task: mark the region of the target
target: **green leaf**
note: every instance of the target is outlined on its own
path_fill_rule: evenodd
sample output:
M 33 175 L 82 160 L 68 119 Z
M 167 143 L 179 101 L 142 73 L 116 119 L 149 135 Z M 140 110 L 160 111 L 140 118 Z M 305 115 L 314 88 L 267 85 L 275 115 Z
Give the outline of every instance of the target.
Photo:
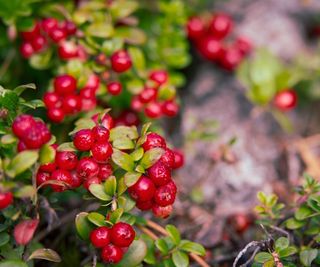
M 110 11 L 112 15 L 113 18 L 117 20 L 118 19 L 124 18 L 128 16 L 134 12 L 138 7 L 138 6 L 137 2 L 128 0 L 126 1 L 117 1 L 113 3 L 110 7 Z
M 108 201 L 112 199 L 112 196 L 108 195 L 105 190 L 105 187 L 103 185 L 99 184 L 91 184 L 89 188 L 90 193 L 96 197 L 97 198 L 103 201 Z
M 303 220 L 309 217 L 313 212 L 312 210 L 305 205 L 302 205 L 295 213 L 295 215 L 294 213 L 296 219 L 299 220 Z
M 138 181 L 142 174 L 137 172 L 127 172 L 124 177 L 124 180 L 127 187 L 131 187 L 132 186 Z
M 174 244 L 177 245 L 180 243 L 181 239 L 181 238 L 180 234 L 178 230 L 175 226 L 171 225 L 167 225 L 166 228 L 166 230 L 173 241 Z
M 0 267 L 28 267 L 28 266 L 25 262 L 18 260 L 5 260 L 0 263 Z
M 114 266 L 121 267 L 134 267 L 139 266 L 139 265 L 143 260 L 147 254 L 147 247 L 144 241 L 140 240 L 134 240 L 127 251 L 124 255 L 123 258 L 120 263 L 119 263 Z
M 109 40 L 105 40 L 102 45 L 101 49 L 105 54 L 109 56 L 116 51 L 122 49 L 123 47 L 123 40 L 120 38 L 113 38 Z
M 134 168 L 134 162 L 131 156 L 126 153 L 123 152 L 117 149 L 114 149 L 113 151 L 112 158 L 113 162 L 117 165 L 123 169 L 127 171 L 132 171 Z
M 317 249 L 309 249 L 300 252 L 300 260 L 303 265 L 307 267 L 311 265 L 314 259 L 316 259 L 318 253 Z
M 61 259 L 58 253 L 51 249 L 45 248 L 41 248 L 32 252 L 32 253 L 29 257 L 27 261 L 29 261 L 33 259 L 41 259 L 54 262 L 61 262 Z
M 122 196 L 118 198 L 118 202 L 119 208 L 121 208 L 126 212 L 127 212 L 133 209 L 134 208 L 136 203 L 129 197 L 125 195 Z
M 117 209 L 111 213 L 110 219 L 110 223 L 111 222 L 114 224 L 119 221 L 124 211 L 122 208 L 119 208 Z
M 204 256 L 206 252 L 203 246 L 197 243 L 186 240 L 182 240 L 181 243 L 181 245 L 179 246 L 181 250 L 192 253 L 202 256 Z
M 157 261 L 155 254 L 155 249 L 154 240 L 147 235 L 146 234 L 142 234 L 141 236 L 140 234 L 140 238 L 146 243 L 147 247 L 147 253 L 144 259 L 144 263 L 145 262 L 150 265 L 155 265 Z
M 320 196 L 316 194 L 309 196 L 307 203 L 308 202 L 309 207 L 313 209 L 314 211 L 319 212 L 320 212 Z
M 127 137 L 121 137 L 113 141 L 113 147 L 121 150 L 129 150 L 134 148 L 135 147 L 135 143 L 130 139 Z
M 282 258 L 288 257 L 290 256 L 298 252 L 298 251 L 295 247 L 291 246 L 280 250 L 278 253 L 281 259 Z
M 158 239 L 155 241 L 155 245 L 163 255 L 167 255 L 169 251 L 169 249 L 167 244 L 164 239 L 160 239 L 162 238 Z
M 18 190 L 14 192 L 14 197 L 19 198 L 32 198 L 35 194 L 36 193 L 35 188 L 31 185 L 25 185 L 27 186 L 22 186 L 18 188 Z
M 111 141 L 115 141 L 120 138 L 126 137 L 130 139 L 130 140 L 134 140 L 138 138 L 139 136 L 137 129 L 135 126 L 118 126 L 116 127 L 111 129 L 110 133 L 110 137 L 109 140 Z
M 95 22 L 97 23 L 93 23 L 87 27 L 85 31 L 87 35 L 97 37 L 103 38 L 107 38 L 111 37 L 114 33 L 114 29 L 111 23 L 107 22 Z
M 11 162 L 8 169 L 13 176 L 16 176 L 21 173 L 28 169 L 34 164 L 35 164 L 39 156 L 38 151 L 35 151 L 27 150 L 21 152 L 14 157 Z
M 10 134 L 5 134 L 7 135 L 3 135 L 1 138 L 1 144 L 6 145 L 12 144 L 13 143 L 17 141 L 17 138 L 14 136 Z
M 52 57 L 52 51 L 51 49 L 47 49 L 46 51 L 39 54 L 36 54 L 32 55 L 29 61 L 30 65 L 34 68 L 39 70 L 43 70 L 48 68 L 50 65 L 50 64 Z
M 117 188 L 117 181 L 115 176 L 111 176 L 105 181 L 104 186 L 105 192 L 110 196 L 114 196 L 116 192 Z
M 57 151 L 77 151 L 75 147 L 74 146 L 73 142 L 65 142 L 67 143 L 62 143 L 62 144 L 58 146 Z
M 264 263 L 268 261 L 273 259 L 273 256 L 269 253 L 265 252 L 261 252 L 259 253 L 255 256 L 254 260 L 259 263 Z
M 79 235 L 83 240 L 88 240 L 91 232 L 92 231 L 94 227 L 92 225 L 88 220 L 87 215 L 88 217 L 88 213 L 86 212 L 82 212 L 76 215 L 75 222 L 76 228 Z
M 131 153 L 130 155 L 133 159 L 135 162 L 140 160 L 143 157 L 144 151 L 142 147 L 140 147 L 138 148 Z
M 90 212 L 87 217 L 88 220 L 95 225 L 101 227 L 99 226 L 104 226 L 106 225 L 105 221 L 105 217 L 99 213 L 97 212 Z
M 42 146 L 39 152 L 39 159 L 41 164 L 44 164 L 49 163 L 54 161 L 56 153 L 54 148 L 51 146 L 47 144 L 46 144 Z
M 303 221 L 296 220 L 295 218 L 292 218 L 288 219 L 285 223 L 287 228 L 292 230 L 294 229 L 298 229 L 304 226 L 305 224 L 305 222 Z
M 145 70 L 145 58 L 143 53 L 141 49 L 137 47 L 129 47 L 128 51 L 132 60 L 134 68 L 139 72 Z
M 147 39 L 146 34 L 141 29 L 137 28 L 122 26 L 120 27 L 118 27 L 116 32 L 115 32 L 114 36 L 119 37 L 124 39 L 126 43 L 134 45 L 141 45 L 145 43 Z
M 21 85 L 17 87 L 14 89 L 13 90 L 16 94 L 20 96 L 26 89 L 31 89 L 36 90 L 36 85 L 33 83 L 28 83 L 30 84 Z
M 141 131 L 141 136 L 142 136 L 146 135 L 151 125 L 151 122 L 150 122 L 143 124 Z
M 10 237 L 8 233 L 4 232 L 2 233 L 0 233 L 0 247 L 5 245 L 10 241 Z
M 176 94 L 176 88 L 174 86 L 170 85 L 164 85 L 160 87 L 158 91 L 158 98 L 162 100 L 169 100 L 174 98 Z
M 172 259 L 176 267 L 185 267 L 189 266 L 189 258 L 187 254 L 183 252 L 179 251 L 174 251 L 172 255 Z
M 141 165 L 146 169 L 147 169 L 153 165 L 160 159 L 164 152 L 165 151 L 161 148 L 153 148 L 145 152 L 141 161 L 140 164 Z
M 32 10 L 30 4 L 34 1 L 30 0 L 13 0 L 11 1 L 0 1 L 0 16 L 6 24 L 11 24 L 15 21 L 16 21 L 18 17 L 24 16 L 28 16 L 30 15 Z
M 281 237 L 277 239 L 275 243 L 275 246 L 277 250 L 281 250 L 287 248 L 289 245 L 289 241 L 288 239 L 284 237 Z
M 126 87 L 129 92 L 134 95 L 136 95 L 142 92 L 144 88 L 144 84 L 142 80 L 138 79 L 131 79 L 127 81 L 126 82 Z

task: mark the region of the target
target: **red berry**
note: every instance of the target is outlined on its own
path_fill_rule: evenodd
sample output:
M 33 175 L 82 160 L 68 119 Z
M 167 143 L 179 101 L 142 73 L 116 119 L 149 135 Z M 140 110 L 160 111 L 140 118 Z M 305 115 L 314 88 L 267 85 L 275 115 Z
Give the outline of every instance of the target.
M 189 38 L 193 40 L 197 40 L 199 38 L 204 35 L 205 31 L 205 24 L 203 20 L 199 17 L 190 17 L 187 23 L 187 33 Z
M 168 75 L 167 71 L 163 70 L 154 70 L 156 71 L 152 71 L 149 76 L 149 79 L 155 82 L 159 85 L 165 84 L 168 80 Z
M 164 207 L 173 204 L 175 200 L 175 194 L 171 186 L 164 185 L 156 189 L 156 191 L 154 195 L 154 200 L 158 205 Z
M 49 33 L 49 35 L 53 42 L 58 43 L 63 40 L 67 37 L 67 34 L 65 30 L 61 28 L 56 28 L 52 29 Z
M 221 58 L 223 50 L 222 51 L 222 46 L 220 41 L 211 36 L 207 36 L 199 40 L 198 47 L 199 51 L 201 55 L 205 58 L 209 60 L 215 61 Z
M 36 180 L 37 186 L 39 186 L 44 183 L 50 180 L 51 176 L 50 173 L 41 171 L 38 171 L 36 176 Z
M 90 186 L 92 184 L 101 184 L 101 181 L 99 177 L 92 177 L 90 178 L 85 180 L 83 184 L 84 188 L 86 188 L 88 191 Z
M 249 39 L 248 39 L 244 37 L 239 37 L 236 39 L 235 46 L 241 53 L 244 56 L 250 53 L 252 49 L 252 44 Z
M 36 127 L 34 127 L 30 129 L 23 138 L 23 140 L 28 149 L 38 149 L 45 143 L 42 136 L 41 130 Z
M 148 103 L 152 101 L 155 101 L 157 96 L 157 90 L 153 88 L 146 87 L 139 95 L 139 99 L 141 103 Z
M 81 129 L 83 130 L 79 130 L 74 136 L 73 142 L 75 147 L 79 150 L 82 151 L 86 151 L 90 150 L 94 142 L 94 137 L 91 130 L 89 129 Z
M 243 58 L 243 56 L 241 52 L 236 48 L 226 48 L 228 49 L 224 49 L 224 51 L 221 57 L 220 62 L 221 66 L 225 69 L 231 71 L 235 69 L 241 62 Z
M 77 173 L 77 175 L 83 179 L 84 180 L 97 176 L 99 172 L 99 165 L 90 157 L 84 157 L 79 161 L 76 169 Z
M 77 85 L 77 82 L 75 78 L 70 75 L 66 74 L 58 76 L 54 79 L 54 88 L 56 93 L 63 96 L 73 94 L 76 89 Z
M 55 162 L 50 162 L 52 163 L 48 163 L 41 165 L 40 164 L 39 170 L 45 172 L 49 172 L 49 173 L 53 172 L 56 168 L 57 167 Z
M 43 100 L 45 104 L 48 109 L 54 108 L 58 108 L 59 106 L 60 98 L 58 94 L 54 92 L 46 92 L 43 97 Z
M 51 176 L 51 179 L 57 181 L 65 183 L 63 185 L 53 184 L 51 185 L 52 189 L 56 192 L 60 192 L 64 191 L 69 187 L 71 186 L 72 182 L 72 178 L 70 172 L 66 170 L 58 169 L 54 171 Z
M 34 50 L 32 44 L 29 42 L 25 42 L 21 44 L 20 48 L 20 52 L 23 57 L 27 59 L 28 58 L 29 58 L 34 54 Z
M 153 214 L 157 217 L 165 219 L 165 218 L 169 217 L 169 216 L 171 213 L 173 209 L 172 205 L 170 205 L 163 207 L 156 204 L 154 204 L 152 208 Z
M 131 103 L 130 106 L 132 110 L 139 112 L 143 110 L 143 103 L 141 101 L 139 96 L 135 96 L 131 99 Z
M 12 130 L 15 135 L 20 138 L 23 138 L 31 128 L 35 127 L 36 122 L 32 116 L 24 114 L 22 114 L 15 118 L 15 119 L 12 125 Z
M 282 111 L 289 111 L 295 108 L 297 104 L 298 99 L 297 95 L 295 91 L 291 89 L 286 89 L 282 91 L 278 93 L 277 93 L 274 99 L 274 103 L 275 107 Z
M 166 148 L 166 143 L 163 137 L 156 133 L 148 133 L 145 141 L 142 146 L 145 152 L 153 148 L 159 147 L 162 148 Z
M 161 156 L 160 161 L 161 162 L 166 166 L 171 169 L 175 166 L 174 165 L 175 158 L 174 154 L 172 150 L 168 148 L 165 148 L 165 151 L 163 155 Z
M 44 144 L 50 141 L 51 137 L 51 134 L 45 123 L 41 121 L 37 121 L 35 126 L 37 129 L 39 136 L 41 139 L 42 144 Z
M 62 108 L 65 114 L 73 114 L 79 112 L 81 109 L 81 104 L 82 106 L 81 99 L 76 95 L 66 95 L 68 96 L 64 97 L 62 104 Z
M 92 134 L 94 139 L 96 143 L 103 143 L 108 142 L 109 138 L 109 130 L 103 126 L 99 126 L 99 125 L 92 128 Z
M 19 139 L 17 146 L 17 151 L 20 152 L 21 152 L 28 149 L 24 142 L 20 140 Z
M 94 90 L 94 92 L 99 88 L 100 82 L 99 76 L 98 76 L 95 74 L 91 74 L 88 78 L 86 85 L 85 84 L 84 88 L 89 88 L 93 90 Z
M 133 241 L 135 237 L 135 232 L 131 225 L 123 222 L 119 222 L 115 224 L 114 224 L 112 228 L 111 229 L 111 242 L 115 245 L 121 247 L 129 247 Z
M 233 27 L 233 22 L 231 18 L 228 15 L 224 14 L 221 13 L 214 16 L 209 26 L 209 30 L 214 37 L 217 38 L 221 39 L 227 36 L 231 31 Z
M 118 124 L 119 126 L 119 121 L 122 122 L 123 125 L 128 126 L 138 126 L 140 122 L 139 118 L 135 112 L 128 110 L 126 110 L 122 112 L 118 118 Z
M 111 61 L 112 69 L 116 72 L 120 72 L 118 73 L 124 72 L 131 68 L 132 64 L 131 58 L 127 52 L 123 50 L 117 50 L 111 57 Z
M 101 255 L 102 260 L 106 263 L 111 263 L 111 264 L 120 262 L 123 256 L 123 252 L 121 248 L 118 247 L 113 245 L 114 244 L 110 244 L 102 248 Z
M 85 87 L 81 89 L 80 92 L 80 96 L 83 98 L 92 99 L 90 98 L 95 98 L 96 94 L 95 89 L 89 87 Z
M 8 206 L 12 204 L 13 200 L 13 194 L 10 192 L 6 192 L 4 193 L 0 193 L 0 210 L 7 208 Z
M 108 92 L 112 95 L 118 95 L 120 94 L 122 90 L 122 86 L 120 82 L 110 82 L 107 86 L 107 88 Z
M 68 41 L 70 42 L 65 41 L 67 42 L 62 42 L 58 47 L 58 54 L 61 59 L 66 60 L 78 57 L 78 46 L 73 42 Z
M 128 193 L 129 192 L 131 197 L 136 200 L 142 202 L 148 201 L 152 199 L 156 189 L 154 184 L 152 180 L 145 176 L 141 176 L 139 179 L 133 186 L 129 187 Z
M 109 116 L 111 115 L 107 113 L 105 114 L 104 114 L 101 120 L 101 125 L 108 129 L 109 130 L 113 128 L 114 126 L 114 122 L 111 116 Z
M 112 168 L 111 164 L 107 163 L 105 164 L 103 164 L 99 165 L 99 170 L 98 177 L 103 181 L 107 180 L 109 176 L 111 176 L 113 172 L 113 168 Z
M 152 166 L 148 169 L 148 174 L 150 178 L 154 183 L 157 186 L 161 186 L 167 184 L 171 179 L 171 173 L 169 168 L 164 164 L 160 161 L 158 161 Z
M 172 191 L 175 196 L 177 192 L 177 187 L 174 181 L 172 179 L 166 186 Z
M 47 115 L 50 120 L 56 123 L 59 123 L 63 121 L 64 119 L 65 114 L 62 108 L 49 108 L 47 111 Z
M 154 203 L 150 200 L 151 201 L 140 202 L 142 201 L 137 201 L 136 203 L 136 207 L 141 210 L 143 211 L 150 210 L 152 208 L 153 204 Z
M 44 49 L 47 44 L 47 41 L 43 36 L 40 35 L 36 36 L 32 41 L 31 39 L 31 44 L 33 48 L 34 51 L 37 52 L 38 52 Z
M 76 153 L 75 153 L 71 151 L 62 151 L 56 153 L 55 161 L 57 165 L 60 169 L 71 170 L 75 168 L 77 166 L 78 160 Z
M 99 227 L 91 231 L 90 236 L 90 240 L 93 246 L 97 248 L 101 248 L 108 245 L 110 242 L 111 235 L 110 230 L 110 229 L 104 226 L 100 227 Z
M 98 144 L 94 144 L 91 149 L 92 155 L 95 160 L 100 163 L 105 163 L 111 156 L 113 152 L 113 149 L 110 143 L 96 143 Z
M 40 34 L 40 28 L 38 22 L 35 22 L 33 26 L 30 30 L 22 32 L 21 33 L 23 39 L 27 41 L 31 41 L 32 40 Z
M 76 33 L 77 29 L 76 24 L 71 21 L 64 21 L 61 26 L 68 35 L 74 35 Z
M 170 117 L 172 117 L 176 116 L 179 110 L 179 107 L 176 102 L 172 101 L 165 101 L 162 105 L 162 113 Z
M 95 108 L 97 104 L 97 102 L 96 98 L 81 98 L 81 105 L 82 111 L 87 111 L 91 110 Z
M 42 29 L 47 33 L 51 32 L 52 30 L 57 28 L 58 24 L 58 21 L 54 18 L 46 18 L 42 20 L 41 25 Z
M 173 150 L 175 159 L 174 162 L 174 167 L 172 168 L 177 169 L 183 166 L 184 164 L 184 157 L 183 153 L 179 150 Z
M 82 178 L 78 176 L 76 172 L 71 172 L 71 184 L 70 184 L 72 188 L 77 188 L 81 186 L 83 181 L 82 182 Z
M 227 221 L 234 229 L 237 233 L 242 234 L 249 228 L 252 223 L 252 218 L 246 214 L 238 213 L 239 214 L 235 214 L 229 217 Z
M 152 102 L 148 104 L 145 109 L 145 113 L 147 117 L 155 119 L 153 118 L 159 118 L 162 114 L 161 105 L 159 103 L 155 102 Z

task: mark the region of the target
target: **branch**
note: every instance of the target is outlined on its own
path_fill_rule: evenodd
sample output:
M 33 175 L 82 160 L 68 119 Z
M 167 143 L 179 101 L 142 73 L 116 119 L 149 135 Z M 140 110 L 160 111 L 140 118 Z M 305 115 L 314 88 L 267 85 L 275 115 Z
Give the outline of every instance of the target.
M 260 242 L 258 241 L 253 241 L 249 243 L 248 243 L 243 250 L 240 251 L 240 252 L 234 261 L 232 266 L 235 267 L 237 267 L 237 265 L 240 259 L 247 253 L 248 249 L 250 249 L 252 247 L 256 247 L 258 246 L 259 248 Z

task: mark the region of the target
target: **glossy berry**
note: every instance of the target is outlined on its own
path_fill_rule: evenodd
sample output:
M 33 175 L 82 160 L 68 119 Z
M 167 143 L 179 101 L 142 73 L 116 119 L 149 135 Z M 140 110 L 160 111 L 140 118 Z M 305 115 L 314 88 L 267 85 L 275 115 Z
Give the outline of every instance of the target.
M 3 192 L 5 193 L 0 193 L 0 210 L 7 208 L 8 206 L 12 204 L 13 200 L 13 194 L 10 192 Z
M 62 104 L 62 108 L 65 114 L 73 114 L 79 112 L 81 109 L 81 99 L 76 95 L 68 95 L 64 97 Z
M 85 84 L 84 88 L 89 88 L 94 90 L 95 91 L 99 88 L 100 82 L 99 76 L 95 75 L 97 74 L 92 74 L 90 75 L 89 75 L 86 85 Z
M 95 176 L 96 177 L 92 177 L 88 179 L 86 179 L 83 183 L 83 185 L 85 189 L 89 190 L 90 185 L 95 184 L 101 184 L 102 181 L 101 180 L 99 177 Z
M 56 28 L 52 29 L 49 33 L 49 35 L 53 42 L 58 43 L 63 40 L 67 37 L 67 34 L 64 29 L 60 28 Z
M 63 185 L 53 184 L 51 185 L 52 189 L 56 192 L 61 192 L 65 190 L 70 186 L 72 182 L 72 178 L 70 172 L 66 170 L 58 169 L 54 171 L 51 176 L 51 179 L 56 181 L 63 182 Z
M 82 111 L 89 111 L 95 108 L 97 104 L 97 102 L 96 98 L 81 98 L 81 107 Z
M 179 108 L 178 104 L 174 101 L 165 101 L 162 105 L 162 113 L 167 116 L 172 117 L 176 116 L 179 110 Z
M 129 187 L 128 191 L 130 195 L 132 198 L 141 202 L 143 202 L 148 201 L 152 199 L 156 189 L 154 184 L 152 180 L 145 176 L 141 176 L 139 179 L 133 186 Z
M 22 115 L 18 115 L 20 116 L 16 117 L 12 125 L 12 130 L 15 135 L 20 138 L 23 138 L 31 128 L 35 127 L 36 122 L 35 121 L 33 117 L 29 115 L 24 114 Z
M 41 165 L 40 164 L 39 170 L 44 172 L 48 172 L 50 173 L 54 171 L 57 167 L 56 163 L 54 162 L 50 162 L 52 163 L 48 163 Z
M 177 192 L 177 187 L 174 181 L 172 179 L 166 186 L 172 191 L 175 196 Z
M 188 20 L 187 25 L 187 34 L 189 39 L 195 40 L 199 38 L 205 34 L 205 24 L 203 20 L 199 17 L 192 17 Z
M 90 236 L 90 240 L 93 246 L 97 248 L 101 248 L 108 245 L 110 242 L 111 235 L 110 230 L 110 229 L 104 226 L 100 227 L 99 227 L 91 231 Z
M 82 88 L 80 92 L 80 96 L 83 98 L 90 99 L 95 98 L 96 94 L 95 89 L 89 87 L 86 87 Z
M 64 120 L 65 114 L 62 108 L 49 108 L 47 111 L 47 115 L 49 119 L 53 122 L 58 123 L 62 122 Z
M 164 185 L 156 189 L 156 191 L 154 195 L 154 200 L 158 205 L 164 207 L 173 204 L 175 200 L 175 194 L 171 187 L 171 186 Z
M 83 130 L 79 130 L 74 136 L 73 143 L 77 150 L 78 149 L 80 151 L 86 151 L 90 150 L 94 142 L 94 137 L 91 130 L 89 129 L 81 129 Z
M 209 25 L 209 30 L 212 35 L 216 38 L 222 39 L 223 38 L 227 36 L 231 31 L 233 27 L 233 22 L 231 18 L 227 15 L 222 13 L 220 14 L 215 15 Z
M 135 232 L 131 225 L 123 222 L 119 222 L 115 224 L 114 224 L 112 228 L 111 229 L 111 242 L 115 245 L 121 247 L 129 247 L 133 241 L 135 237 Z
M 243 58 L 243 56 L 239 49 L 230 47 L 232 48 L 230 48 L 224 49 L 223 55 L 221 56 L 220 63 L 223 68 L 227 70 L 232 71 L 240 64 Z
M 62 27 L 62 30 L 63 28 L 65 32 L 69 35 L 74 35 L 76 33 L 77 29 L 76 24 L 71 21 L 64 21 L 61 27 Z
M 146 88 L 139 94 L 139 98 L 140 102 L 146 104 L 144 103 L 148 103 L 152 101 L 155 101 L 157 96 L 157 91 L 156 89 L 147 87 L 148 88 Z
M 58 76 L 54 79 L 54 89 L 56 93 L 63 96 L 73 94 L 75 91 L 77 86 L 77 82 L 75 78 L 70 75 L 66 74 Z
M 215 61 L 221 58 L 223 52 L 221 42 L 213 37 L 211 36 L 207 36 L 203 38 L 202 38 L 197 45 L 198 45 L 198 48 L 201 55 L 205 58 L 212 61 Z
M 167 71 L 163 70 L 154 70 L 156 71 L 152 71 L 149 76 L 149 79 L 155 82 L 159 85 L 165 84 L 168 80 L 168 75 Z
M 159 147 L 162 148 L 166 148 L 166 143 L 164 138 L 158 134 L 156 133 L 148 133 L 145 141 L 142 146 L 145 152 L 153 148 Z
M 143 109 L 143 103 L 141 101 L 139 96 L 135 96 L 131 99 L 131 103 L 130 105 L 131 109 L 137 112 L 141 112 Z
M 136 207 L 141 210 L 144 211 L 152 209 L 153 203 L 151 200 L 143 202 L 138 200 L 136 203 Z
M 184 164 L 184 157 L 183 153 L 179 150 L 175 149 L 177 150 L 173 150 L 175 159 L 174 162 L 174 167 L 172 168 L 177 169 L 183 166 Z
M 78 57 L 78 47 L 75 43 L 71 42 L 62 42 L 58 47 L 58 52 L 59 58 L 64 59 L 62 60 L 67 60 L 72 59 Z
M 148 104 L 145 109 L 145 115 L 148 117 L 153 119 L 161 117 L 162 113 L 162 111 L 160 103 L 156 102 L 152 102 Z
M 23 140 L 28 149 L 39 149 L 41 146 L 49 141 L 51 137 L 51 135 L 47 128 L 46 127 L 42 127 L 41 125 L 46 126 L 41 122 L 42 123 L 37 125 L 39 126 L 36 126 L 30 129 L 23 138 Z
M 110 82 L 109 84 L 108 82 L 107 88 L 108 92 L 112 95 L 118 95 L 120 94 L 122 90 L 122 86 L 120 82 Z
M 114 122 L 111 116 L 109 116 L 111 115 L 107 113 L 105 114 L 104 114 L 101 120 L 101 125 L 108 129 L 109 130 L 113 128 L 114 126 Z
M 49 130 L 45 124 L 45 123 L 41 121 L 37 121 L 36 123 L 36 127 L 38 131 L 39 136 L 41 139 L 42 144 L 44 144 L 50 141 L 51 137 L 51 134 Z
M 60 98 L 58 94 L 54 92 L 46 92 L 43 97 L 43 102 L 44 100 L 45 105 L 48 109 L 53 108 L 58 108 L 60 103 L 61 106 Z
M 42 20 L 41 25 L 42 29 L 47 33 L 51 32 L 52 30 L 57 28 L 58 26 L 58 21 L 54 18 L 46 18 Z
M 114 71 L 119 73 L 124 72 L 131 68 L 132 64 L 131 58 L 127 52 L 123 50 L 118 50 L 120 51 L 116 51 L 111 57 L 111 64 L 112 68 Z
M 92 134 L 95 142 L 98 143 L 103 143 L 108 142 L 109 138 L 109 130 L 103 126 L 98 125 L 93 128 L 92 129 Z
M 252 50 L 252 44 L 249 39 L 248 39 L 244 37 L 238 37 L 235 42 L 235 46 L 240 52 L 243 56 L 245 56 L 249 54 Z
M 91 178 L 97 176 L 99 172 L 99 165 L 90 157 L 85 157 L 80 160 L 79 161 L 76 169 L 78 176 L 82 178 L 83 180 Z
M 20 47 L 20 52 L 23 57 L 27 59 L 31 57 L 34 53 L 35 52 L 33 47 L 31 43 L 29 42 L 23 42 Z
M 152 211 L 153 213 L 156 217 L 165 219 L 165 218 L 169 217 L 172 212 L 173 208 L 172 205 L 170 205 L 163 207 L 156 204 L 154 204 L 152 208 Z
M 295 108 L 297 104 L 298 98 L 298 97 L 295 91 L 291 89 L 286 89 L 276 94 L 275 98 L 274 99 L 274 103 L 275 107 L 282 111 L 289 111 Z
M 91 149 L 92 155 L 95 160 L 100 163 L 105 163 L 111 156 L 113 152 L 113 150 L 111 144 L 107 142 L 108 143 L 98 143 L 93 145 Z
M 169 168 L 164 164 L 160 161 L 158 161 L 152 166 L 148 169 L 148 174 L 150 178 L 154 183 L 157 186 L 161 186 L 167 184 L 171 179 L 171 173 Z
M 31 41 L 32 40 L 40 34 L 40 28 L 38 22 L 35 22 L 32 28 L 27 31 L 21 32 L 22 38 L 27 41 Z
M 42 50 L 46 47 L 47 43 L 47 41 L 43 36 L 39 35 L 40 36 L 36 36 L 32 41 L 31 39 L 31 44 L 33 48 L 34 51 L 37 52 L 41 51 Z
M 71 170 L 75 168 L 77 166 L 78 160 L 76 153 L 75 153 L 71 151 L 62 151 L 56 153 L 55 161 L 57 165 L 60 169 Z
M 160 161 L 167 167 L 171 169 L 175 166 L 174 165 L 175 158 L 174 154 L 172 150 L 168 148 L 165 148 L 165 151 L 163 155 L 161 156 Z
M 128 110 L 126 110 L 122 112 L 117 119 L 117 125 L 134 126 L 138 126 L 140 122 L 140 120 L 136 112 Z
M 81 186 L 83 182 L 82 178 L 80 176 L 79 177 L 75 171 L 72 171 L 71 174 L 71 182 L 70 184 L 72 188 L 77 188 Z
M 112 164 L 107 163 L 105 164 L 103 164 L 99 165 L 99 171 L 98 175 L 99 179 L 102 179 L 100 180 L 105 181 L 108 177 L 112 175 L 113 171 L 113 169 L 111 165 Z
M 19 139 L 17 146 L 17 151 L 20 152 L 21 152 L 28 149 L 24 142 L 20 140 Z
M 110 244 L 102 248 L 101 255 L 102 260 L 106 263 L 111 264 L 120 262 L 123 256 L 123 252 L 122 249 L 112 244 Z
M 44 183 L 50 180 L 51 176 L 50 173 L 41 171 L 38 171 L 36 176 L 36 180 L 37 186 L 39 186 Z

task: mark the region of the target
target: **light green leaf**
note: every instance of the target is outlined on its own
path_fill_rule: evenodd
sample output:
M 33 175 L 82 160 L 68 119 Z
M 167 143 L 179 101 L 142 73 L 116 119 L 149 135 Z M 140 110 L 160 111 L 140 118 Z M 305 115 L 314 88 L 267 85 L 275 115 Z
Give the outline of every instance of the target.
M 120 263 L 119 263 L 114 266 L 119 267 L 134 267 L 139 266 L 139 265 L 143 260 L 145 257 L 147 253 L 147 247 L 144 241 L 140 240 L 134 240 L 127 251 L 124 255 L 124 256 Z
M 103 185 L 99 184 L 91 184 L 89 188 L 90 193 L 96 197 L 97 198 L 104 201 L 108 201 L 112 199 L 112 196 L 108 195 L 105 190 L 105 187 Z
M 131 156 L 126 153 L 123 152 L 117 149 L 114 149 L 113 151 L 112 158 L 113 162 L 117 165 L 123 169 L 127 171 L 132 171 L 134 168 L 134 162 Z
M 5 260 L 0 263 L 0 267 L 28 267 L 28 266 L 25 262 L 18 260 Z
M 92 231 L 94 227 L 93 226 L 88 220 L 87 215 L 88 217 L 88 213 L 86 212 L 82 212 L 76 215 L 75 222 L 76 228 L 79 235 L 83 240 L 88 240 L 91 232 Z
M 105 192 L 110 196 L 114 196 L 116 192 L 117 188 L 117 181 L 115 176 L 111 176 L 105 181 L 104 186 Z
M 117 209 L 111 213 L 110 219 L 110 223 L 111 222 L 114 224 L 119 221 L 124 211 L 122 208 L 119 208 Z
M 273 259 L 273 256 L 269 253 L 265 252 L 261 252 L 259 253 L 255 256 L 254 260 L 259 263 L 264 263 Z
M 171 225 L 167 225 L 166 228 L 166 230 L 173 241 L 173 242 L 175 245 L 179 245 L 179 244 L 181 240 L 180 232 L 178 230 L 175 226 Z
M 189 265 L 189 258 L 187 254 L 183 252 L 179 251 L 174 251 L 172 255 L 172 259 L 176 267 L 188 267 Z
M 127 172 L 124 177 L 124 180 L 127 187 L 131 187 L 132 186 L 138 181 L 142 174 L 137 172 Z
M 289 245 L 289 241 L 288 239 L 284 237 L 281 237 L 277 239 L 275 243 L 275 246 L 277 250 L 281 250 L 287 248 Z
M 51 249 L 45 248 L 41 248 L 32 252 L 32 253 L 29 257 L 27 261 L 29 261 L 33 259 L 41 259 L 54 262 L 61 262 L 61 259 L 58 253 Z
M 33 164 L 35 164 L 39 156 L 38 151 L 35 151 L 27 150 L 21 152 L 14 157 L 11 162 L 8 169 L 9 172 L 15 176 L 25 171 L 30 168 Z
M 101 227 L 99 226 L 104 226 L 106 225 L 105 221 L 106 221 L 104 216 L 101 214 L 97 212 L 90 212 L 87 217 L 88 220 L 95 225 Z
M 311 266 L 312 263 L 314 259 L 316 259 L 318 253 L 317 249 L 309 249 L 300 252 L 300 260 L 303 265 L 307 267 Z
M 185 251 L 188 252 L 196 254 L 202 256 L 204 256 L 206 252 L 203 246 L 197 243 L 186 240 L 182 240 L 181 242 L 180 249 Z
M 54 148 L 51 146 L 47 144 L 46 144 L 42 146 L 39 152 L 39 159 L 41 164 L 44 164 L 49 163 L 54 161 L 56 153 Z
M 143 157 L 140 163 L 144 169 L 147 169 L 156 163 L 161 157 L 164 153 L 164 149 L 160 148 L 152 148 L 144 153 Z

